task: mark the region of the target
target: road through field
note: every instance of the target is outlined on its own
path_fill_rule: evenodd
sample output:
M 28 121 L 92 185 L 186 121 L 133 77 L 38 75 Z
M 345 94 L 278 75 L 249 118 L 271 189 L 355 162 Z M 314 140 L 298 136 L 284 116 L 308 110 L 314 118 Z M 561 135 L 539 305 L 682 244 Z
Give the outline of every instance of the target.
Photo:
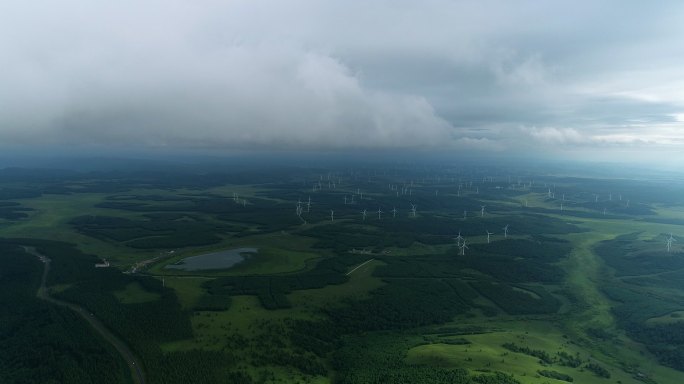
M 126 344 L 116 336 L 100 321 L 91 313 L 82 307 L 75 304 L 66 302 L 52 298 L 46 288 L 46 281 L 50 266 L 50 259 L 39 253 L 34 249 L 29 247 L 25 247 L 27 252 L 38 257 L 44 264 L 44 269 L 40 287 L 37 292 L 37 297 L 53 304 L 66 307 L 78 314 L 88 322 L 92 328 L 114 347 L 126 362 L 129 367 L 134 382 L 138 384 L 146 384 L 145 376 L 140 363 L 133 354 Z
M 374 260 L 373 258 L 364 262 L 353 269 L 346 274 L 347 276 L 349 275 L 358 269 L 370 262 Z

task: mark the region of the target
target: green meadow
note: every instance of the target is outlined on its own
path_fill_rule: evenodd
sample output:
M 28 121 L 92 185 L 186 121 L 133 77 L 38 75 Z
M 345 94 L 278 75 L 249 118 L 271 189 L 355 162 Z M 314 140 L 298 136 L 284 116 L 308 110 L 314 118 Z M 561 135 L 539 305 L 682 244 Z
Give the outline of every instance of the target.
M 144 363 L 149 382 L 324 383 L 620 383 L 679 383 L 684 381 L 684 264 L 684 203 L 678 194 L 650 198 L 643 181 L 621 182 L 609 193 L 610 180 L 540 176 L 538 182 L 508 183 L 507 178 L 460 174 L 448 167 L 438 179 L 410 167 L 390 175 L 380 169 L 363 178 L 339 171 L 300 170 L 278 174 L 272 182 L 262 174 L 220 175 L 171 175 L 142 182 L 133 172 L 113 183 L 106 176 L 44 181 L 35 193 L 36 185 L 11 184 L 14 192 L 0 201 L 0 240 L 21 255 L 21 246 L 33 246 L 53 259 L 47 287 L 53 296 L 82 305 L 127 342 Z M 245 247 L 259 249 L 231 268 L 188 271 L 165 268 L 188 257 Z M 111 263 L 106 269 L 93 267 L 104 259 Z M 670 252 L 665 247 L 670 232 L 674 238 Z M 336 182 L 328 188 L 328 172 Z

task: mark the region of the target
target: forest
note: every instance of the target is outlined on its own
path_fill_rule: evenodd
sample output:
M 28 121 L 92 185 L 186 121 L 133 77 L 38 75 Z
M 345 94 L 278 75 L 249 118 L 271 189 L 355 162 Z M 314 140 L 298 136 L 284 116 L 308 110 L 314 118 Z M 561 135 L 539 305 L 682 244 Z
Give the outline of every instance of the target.
M 128 368 L 115 349 L 69 309 L 37 298 L 44 264 L 28 248 L 51 260 L 45 284 L 50 297 L 84 307 L 134 352 L 149 383 L 469 383 L 540 384 L 547 380 L 595 383 L 609 378 L 626 383 L 648 373 L 632 363 L 634 356 L 616 346 L 622 333 L 640 343 L 660 364 L 684 370 L 684 329 L 677 319 L 682 308 L 675 293 L 684 274 L 680 248 L 668 253 L 660 243 L 667 232 L 649 225 L 673 225 L 670 219 L 654 215 L 658 208 L 634 199 L 629 210 L 619 200 L 596 203 L 590 190 L 604 190 L 605 184 L 597 180 L 541 176 L 536 183 L 506 182 L 509 177 L 431 176 L 409 167 L 400 178 L 378 171 L 332 175 L 317 169 L 269 170 L 230 173 L 162 172 L 70 173 L 54 176 L 38 172 L 25 175 L 33 188 L 22 187 L 20 171 L 0 173 L 0 183 L 13 180 L 0 201 L 1 282 L 3 287 L 3 326 L 0 382 L 16 383 L 75 377 L 76 382 L 90 382 L 97 371 L 107 371 L 100 382 L 133 382 Z M 186 257 L 241 247 L 262 248 L 232 268 L 183 271 L 163 268 Z M 597 292 L 612 303 L 602 318 L 616 318 L 611 327 L 599 326 L 591 320 L 587 294 L 593 286 L 586 276 L 598 276 Z M 613 238 L 603 234 L 609 223 L 641 224 L 642 232 L 624 232 Z M 593 268 L 593 256 L 605 263 L 605 270 Z M 529 322 L 541 322 L 543 331 L 535 331 Z M 107 256 L 110 267 L 95 268 Z M 551 185 L 561 197 L 550 196 Z M 40 355 L 28 353 L 36 346 Z

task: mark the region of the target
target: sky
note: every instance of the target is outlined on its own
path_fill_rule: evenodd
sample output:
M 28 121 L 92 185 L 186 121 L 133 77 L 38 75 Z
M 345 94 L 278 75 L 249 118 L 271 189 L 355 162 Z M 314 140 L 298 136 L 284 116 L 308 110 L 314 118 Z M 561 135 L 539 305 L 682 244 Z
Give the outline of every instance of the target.
M 359 151 L 402 150 L 435 151 L 458 154 L 527 155 L 574 159 L 623 160 L 676 164 L 684 160 L 684 3 L 679 1 L 448 1 L 444 0 L 330 1 L 217 1 L 143 0 L 0 1 L 0 147 L 18 149 L 47 148 L 78 149 L 139 148 L 230 153 L 237 151 Z

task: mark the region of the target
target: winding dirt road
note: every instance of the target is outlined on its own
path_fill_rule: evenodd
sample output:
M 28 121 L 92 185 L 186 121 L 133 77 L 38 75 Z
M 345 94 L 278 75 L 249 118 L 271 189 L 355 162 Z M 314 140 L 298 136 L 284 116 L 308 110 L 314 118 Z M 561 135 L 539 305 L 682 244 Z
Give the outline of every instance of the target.
M 52 298 L 46 288 L 46 281 L 50 266 L 50 259 L 39 253 L 34 248 L 28 247 L 24 247 L 27 252 L 39 258 L 44 264 L 44 269 L 40 287 L 37 292 L 36 296 L 50 303 L 68 308 L 78 314 L 87 321 L 94 330 L 98 333 L 118 351 L 129 367 L 134 382 L 138 384 L 146 384 L 145 376 L 139 361 L 125 343 L 111 332 L 107 327 L 90 312 L 78 305 Z

